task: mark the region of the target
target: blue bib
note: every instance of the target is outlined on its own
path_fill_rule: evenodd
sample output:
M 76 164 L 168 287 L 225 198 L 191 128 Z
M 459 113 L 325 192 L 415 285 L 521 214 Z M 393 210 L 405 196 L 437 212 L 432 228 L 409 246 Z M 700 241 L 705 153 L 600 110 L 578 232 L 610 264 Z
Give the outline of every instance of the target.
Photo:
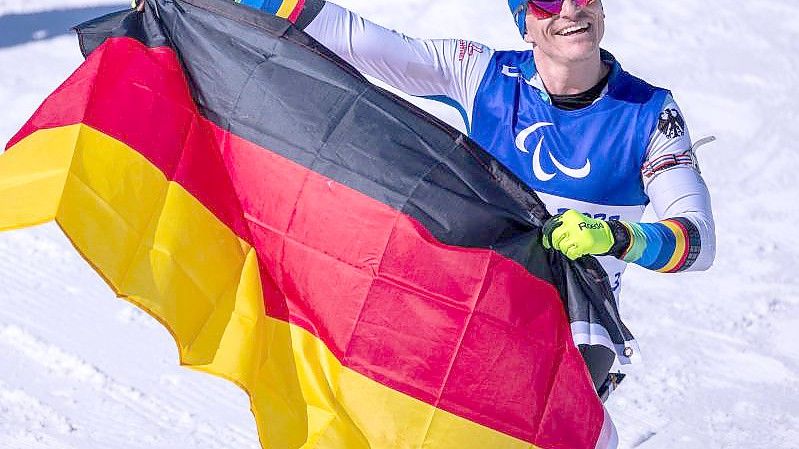
M 542 92 L 527 81 L 535 74 L 532 52 L 501 51 L 496 52 L 481 83 L 475 102 L 471 137 L 536 191 L 600 205 L 615 206 L 644 205 L 648 203 L 640 173 L 651 135 L 655 128 L 668 91 L 654 87 L 624 71 L 611 55 L 603 51 L 603 58 L 613 64 L 608 83 L 608 92 L 591 106 L 575 111 L 559 110 L 542 97 Z

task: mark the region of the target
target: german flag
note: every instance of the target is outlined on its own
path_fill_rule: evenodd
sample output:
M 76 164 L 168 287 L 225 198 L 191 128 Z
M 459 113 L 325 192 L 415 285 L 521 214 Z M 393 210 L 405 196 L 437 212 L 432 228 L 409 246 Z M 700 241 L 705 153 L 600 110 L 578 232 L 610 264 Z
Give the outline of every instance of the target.
M 77 28 L 86 62 L 52 94 L 11 142 L 0 159 L 0 231 L 55 220 L 77 249 L 118 294 L 150 313 L 172 332 L 185 365 L 229 379 L 248 392 L 264 448 L 377 449 L 554 448 L 585 449 L 612 447 L 616 436 L 572 338 L 563 301 L 580 298 L 601 303 L 612 299 L 604 273 L 589 261 L 574 266 L 540 247 L 540 228 L 548 214 L 535 194 L 470 140 L 394 96 L 369 84 L 359 73 L 287 21 L 222 0 L 149 0 L 145 13 L 126 11 L 99 18 Z

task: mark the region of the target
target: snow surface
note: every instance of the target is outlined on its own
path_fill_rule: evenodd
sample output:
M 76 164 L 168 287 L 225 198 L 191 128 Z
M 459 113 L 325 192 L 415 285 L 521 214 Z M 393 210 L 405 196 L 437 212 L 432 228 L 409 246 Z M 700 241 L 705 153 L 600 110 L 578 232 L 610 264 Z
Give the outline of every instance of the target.
M 672 89 L 685 114 L 694 138 L 714 134 L 719 142 L 700 151 L 700 163 L 713 196 L 718 238 L 718 256 L 713 270 L 702 274 L 660 275 L 631 266 L 626 277 L 621 312 L 643 347 L 645 363 L 635 369 L 609 403 L 625 449 L 799 448 L 799 345 L 794 339 L 799 328 L 799 282 L 795 274 L 799 256 L 797 169 L 799 165 L 799 114 L 794 106 L 799 90 L 799 3 L 792 1 L 673 0 L 658 2 L 606 0 L 607 28 L 605 44 L 631 72 Z M 53 225 L 0 234 L 0 448 L 132 448 L 177 449 L 259 448 L 246 396 L 226 381 L 178 367 L 176 350 L 168 332 L 148 316 L 114 296 Z M 51 90 L 82 62 L 75 41 L 68 33 L 69 26 L 125 4 L 115 0 L 0 0 L 0 141 L 7 141 Z M 416 36 L 470 38 L 498 48 L 523 48 L 502 1 L 422 0 L 342 0 L 338 2 L 382 24 Z M 458 113 L 436 106 L 432 110 L 456 124 Z

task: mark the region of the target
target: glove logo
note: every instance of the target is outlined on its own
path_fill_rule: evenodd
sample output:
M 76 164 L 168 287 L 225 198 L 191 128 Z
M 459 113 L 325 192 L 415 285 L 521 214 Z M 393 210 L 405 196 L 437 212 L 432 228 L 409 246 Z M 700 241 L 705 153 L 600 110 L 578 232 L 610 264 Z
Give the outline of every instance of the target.
M 590 230 L 599 230 L 603 229 L 603 227 L 601 223 L 594 223 L 583 222 L 579 223 L 578 228 L 581 230 L 589 229 Z
M 536 178 L 543 182 L 551 181 L 557 174 L 545 171 L 541 163 L 541 155 L 544 138 L 544 136 L 541 136 L 535 149 L 532 158 L 533 172 Z M 549 158 L 556 168 L 561 172 L 567 176 L 576 179 L 582 179 L 588 176 L 591 172 L 591 163 L 588 159 L 582 168 L 576 169 L 568 167 L 556 159 L 550 151 L 548 153 Z M 517 149 L 524 153 L 530 153 L 526 148 L 526 142 L 530 135 L 542 128 L 555 125 L 553 123 L 543 122 L 538 122 L 520 132 L 517 136 L 515 141 Z

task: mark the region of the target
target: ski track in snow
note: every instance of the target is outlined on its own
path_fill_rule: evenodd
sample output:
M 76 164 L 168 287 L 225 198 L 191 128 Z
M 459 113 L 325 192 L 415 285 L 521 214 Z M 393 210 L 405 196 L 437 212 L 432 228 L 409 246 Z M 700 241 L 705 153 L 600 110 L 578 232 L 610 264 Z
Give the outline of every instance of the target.
M 799 448 L 799 346 L 794 342 L 799 323 L 799 280 L 795 274 L 799 247 L 796 176 L 799 154 L 794 149 L 799 138 L 799 115 L 793 107 L 799 87 L 798 26 L 799 3 L 754 1 L 731 4 L 725 0 L 652 2 L 642 3 L 606 0 L 607 29 L 604 43 L 630 71 L 654 83 L 670 87 L 682 108 L 694 139 L 713 133 L 719 141 L 700 150 L 699 158 L 713 197 L 719 247 L 715 267 L 705 274 L 662 275 L 631 267 L 626 277 L 621 306 L 623 316 L 641 344 L 646 363 L 626 370 L 631 374 L 609 403 L 624 448 L 658 449 Z M 258 448 L 257 436 L 245 394 L 225 381 L 178 367 L 176 350 L 169 334 L 149 316 L 115 297 L 52 224 L 0 235 L 0 447 L 32 449 L 56 448 Z M 61 28 L 62 12 L 71 19 L 120 2 L 111 0 L 0 0 L 0 139 L 5 143 L 48 94 L 81 62 L 75 41 Z M 342 4 L 382 24 L 414 36 L 470 38 L 497 48 L 522 47 L 502 1 L 476 2 L 410 0 L 388 4 L 381 0 L 340 0 Z M 458 112 L 425 100 L 412 100 L 460 127 Z
M 11 436 L 14 441 L 20 441 L 28 440 L 32 442 L 43 442 L 47 441 L 45 434 L 51 432 L 61 436 L 77 431 L 76 427 L 65 417 L 41 402 L 36 398 L 19 389 L 10 389 L 0 381 L 0 411 L 5 419 L 0 424 L 0 430 L 3 434 Z
M 219 429 L 216 425 L 198 417 L 178 404 L 173 404 L 158 399 L 136 388 L 121 383 L 91 364 L 53 344 L 39 339 L 16 325 L 0 325 L 0 346 L 21 358 L 38 365 L 36 369 L 45 371 L 47 376 L 59 383 L 72 385 L 73 389 L 88 390 L 83 393 L 88 397 L 110 403 L 125 416 L 148 421 L 171 432 L 180 431 L 190 431 L 189 439 L 194 447 L 222 447 L 226 444 L 239 443 L 248 443 L 235 432 Z M 41 429 L 53 429 L 58 433 L 64 435 L 78 430 L 65 418 L 42 404 L 36 399 L 20 393 L 21 400 L 13 401 L 20 405 L 19 410 L 30 409 L 29 404 L 34 404 L 34 409 L 27 412 L 25 418 L 32 412 L 43 412 L 44 420 L 40 422 Z M 58 391 L 52 393 L 78 406 L 79 400 L 70 391 Z M 125 429 L 125 421 L 119 421 L 120 428 Z M 13 391 L 8 396 L 13 398 Z M 125 432 L 136 430 L 131 428 Z

